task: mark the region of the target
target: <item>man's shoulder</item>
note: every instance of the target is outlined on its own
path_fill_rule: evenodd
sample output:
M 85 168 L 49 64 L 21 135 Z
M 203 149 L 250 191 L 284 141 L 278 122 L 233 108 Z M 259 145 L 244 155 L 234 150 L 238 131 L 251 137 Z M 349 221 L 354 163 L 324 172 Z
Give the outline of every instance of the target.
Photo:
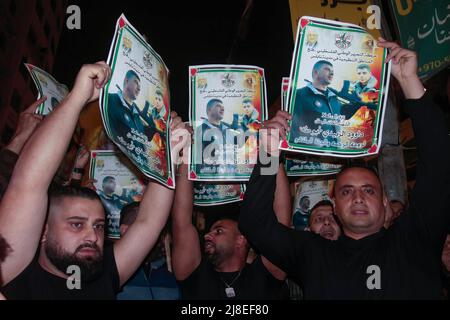
M 109 103 L 113 102 L 120 101 L 120 98 L 118 93 L 109 93 L 108 96 Z
M 302 87 L 301 89 L 297 90 L 297 95 L 312 95 L 315 93 L 307 86 Z

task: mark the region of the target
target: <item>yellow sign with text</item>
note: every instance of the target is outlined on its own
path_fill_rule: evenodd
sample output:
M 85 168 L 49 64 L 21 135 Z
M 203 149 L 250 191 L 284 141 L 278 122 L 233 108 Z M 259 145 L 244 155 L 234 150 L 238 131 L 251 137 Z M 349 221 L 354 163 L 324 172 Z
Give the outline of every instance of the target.
M 294 39 L 296 39 L 297 24 L 300 17 L 304 16 L 308 16 L 345 22 L 355 24 L 368 30 L 375 39 L 381 36 L 381 32 L 380 28 L 369 29 L 374 25 L 379 24 L 381 24 L 381 9 L 377 6 L 373 5 L 373 1 L 369 0 L 347 0 L 343 1 L 335 0 L 289 0 L 292 24 Z

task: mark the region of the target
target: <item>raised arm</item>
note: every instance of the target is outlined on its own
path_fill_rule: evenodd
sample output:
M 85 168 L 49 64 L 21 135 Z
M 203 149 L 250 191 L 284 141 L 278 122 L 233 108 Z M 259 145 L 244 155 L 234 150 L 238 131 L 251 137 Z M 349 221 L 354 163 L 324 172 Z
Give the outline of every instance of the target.
M 34 132 L 42 120 L 42 116 L 35 114 L 37 107 L 46 100 L 45 96 L 30 105 L 29 107 L 20 114 L 16 130 L 11 140 L 5 148 L 0 151 L 0 200 L 7 188 L 18 158 L 25 144 Z
M 140 205 L 136 221 L 130 226 L 123 238 L 114 244 L 114 250 L 115 258 L 120 278 L 121 286 L 133 275 L 149 252 L 158 240 L 160 233 L 165 225 L 172 206 L 174 195 L 174 191 L 163 186 L 155 182 L 150 182 L 147 187 Z M 174 111 L 172 112 L 170 125 L 171 141 L 173 141 L 173 133 L 177 131 L 185 129 L 185 125 Z M 178 147 L 172 143 L 172 148 L 176 151 Z M 186 142 L 185 141 L 178 142 L 182 144 Z M 173 161 L 177 161 L 176 157 Z
M 173 240 L 172 259 L 172 264 L 174 273 L 177 280 L 182 281 L 189 277 L 192 272 L 198 267 L 201 261 L 201 252 L 199 236 L 197 231 L 192 223 L 193 201 L 193 182 L 188 179 L 188 168 L 187 164 L 181 164 L 177 176 L 177 185 L 174 204 L 172 211 L 172 236 Z
M 11 180 L 0 207 L 0 232 L 8 242 L 13 250 L 2 265 L 4 284 L 8 283 L 24 270 L 34 257 L 39 244 L 47 209 L 47 190 L 64 156 L 75 128 L 80 112 L 86 103 L 98 98 L 99 89 L 109 80 L 110 68 L 104 62 L 91 65 L 86 65 L 82 67 L 76 79 L 74 87 L 57 109 L 42 121 L 39 127 L 26 144 L 15 167 Z
M 418 151 L 417 174 L 416 183 L 410 203 L 409 212 L 418 223 L 419 229 L 431 241 L 433 246 L 436 250 L 436 254 L 440 256 L 442 248 L 450 222 L 449 200 L 450 196 L 450 140 L 447 127 L 444 120 L 444 116 L 439 107 L 434 104 L 430 95 L 426 94 L 423 86 L 417 74 L 417 56 L 415 52 L 402 48 L 398 44 L 381 40 L 378 44 L 391 50 L 386 60 L 392 60 L 392 74 L 398 81 L 406 98 L 406 109 L 412 120 Z
M 274 203 L 273 207 L 274 211 L 279 223 L 285 226 L 289 227 L 291 224 L 292 215 L 291 200 L 289 185 L 289 182 L 284 169 L 284 166 L 280 165 L 279 168 L 276 179 L 276 187 L 275 192 Z M 262 257 L 262 262 L 266 268 L 276 279 L 281 280 L 285 280 L 287 274 L 282 270 L 274 265 L 263 256 Z
M 301 269 L 302 265 L 297 261 L 305 261 L 305 252 L 308 247 L 308 239 L 311 235 L 306 232 L 298 232 L 284 225 L 278 221 L 274 211 L 274 199 L 277 186 L 277 181 L 278 169 L 274 172 L 265 172 L 261 169 L 268 169 L 259 162 L 254 169 L 246 191 L 240 214 L 239 227 L 243 234 L 258 251 L 275 265 L 289 274 L 301 275 Z M 272 119 L 264 123 L 264 129 L 262 129 L 261 143 L 264 149 L 269 148 L 269 151 L 272 155 L 271 161 L 279 162 L 278 153 L 278 146 L 279 138 L 284 138 L 289 127 L 287 122 L 292 117 L 286 112 L 282 111 L 278 111 L 277 115 Z M 278 130 L 281 136 L 277 137 L 275 130 Z M 270 150 L 271 145 L 274 150 Z

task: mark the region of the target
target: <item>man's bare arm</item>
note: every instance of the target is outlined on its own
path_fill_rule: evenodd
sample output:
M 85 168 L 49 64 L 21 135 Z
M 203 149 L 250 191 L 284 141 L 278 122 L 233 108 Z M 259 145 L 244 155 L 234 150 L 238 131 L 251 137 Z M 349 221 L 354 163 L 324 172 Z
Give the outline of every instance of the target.
M 96 64 L 83 66 L 78 75 L 73 89 L 55 111 L 42 121 L 39 127 L 24 147 L 15 168 L 8 188 L 0 205 L 0 232 L 10 245 L 13 250 L 2 265 L 2 271 L 4 284 L 8 283 L 24 270 L 34 257 L 39 244 L 47 209 L 47 189 L 63 158 L 69 144 L 81 111 L 87 102 L 97 99 L 99 91 L 109 79 L 110 69 L 106 63 L 102 62 Z
M 156 243 L 162 230 L 165 225 L 171 209 L 175 192 L 155 182 L 150 182 L 146 189 L 143 199 L 140 206 L 136 221 L 130 226 L 123 238 L 114 244 L 114 252 L 117 266 L 120 278 L 120 284 L 123 285 L 134 273 L 139 267 L 146 256 Z M 173 140 L 174 133 L 181 130 L 186 130 L 184 124 L 174 111 L 172 111 L 170 128 L 171 130 L 171 140 Z M 172 150 L 178 150 L 180 145 L 187 142 L 183 141 L 172 141 Z M 177 160 L 175 156 L 174 161 Z

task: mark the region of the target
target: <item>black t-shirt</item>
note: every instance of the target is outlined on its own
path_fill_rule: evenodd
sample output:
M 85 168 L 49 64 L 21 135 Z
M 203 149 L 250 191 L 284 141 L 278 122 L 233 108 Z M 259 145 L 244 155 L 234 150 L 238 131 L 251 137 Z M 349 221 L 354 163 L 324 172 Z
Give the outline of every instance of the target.
M 204 259 L 196 270 L 185 280 L 179 282 L 182 299 L 193 300 L 267 300 L 271 299 L 276 300 L 286 298 L 287 289 L 286 282 L 275 279 L 272 275 L 265 267 L 258 256 L 252 264 L 247 264 L 242 270 L 239 276 L 239 272 L 223 273 L 215 271 L 211 263 Z M 227 297 L 226 290 L 227 287 L 226 282 L 234 289 L 235 297 Z
M 95 281 L 88 283 L 81 283 L 81 289 L 77 289 L 69 290 L 67 286 L 67 279 L 61 278 L 46 271 L 42 268 L 36 259 L 20 274 L 3 288 L 2 292 L 7 299 L 16 300 L 115 300 L 116 294 L 120 289 L 120 281 L 113 250 L 113 246 L 106 246 L 104 252 L 104 256 L 103 261 L 104 265 L 102 275 Z
M 273 211 L 273 195 L 276 189 L 276 174 L 264 175 L 260 173 L 261 163 L 256 165 L 246 190 L 245 198 L 240 211 L 239 229 L 253 247 L 302 285 L 305 299 L 442 299 L 442 283 L 440 278 L 442 249 L 450 223 L 450 178 L 450 141 L 442 112 L 433 102 L 431 95 L 427 94 L 422 98 L 415 100 L 405 100 L 413 123 L 419 154 L 416 182 L 408 208 L 388 230 L 382 229 L 378 232 L 358 240 L 343 235 L 336 241 L 330 241 L 310 232 L 293 230 L 279 223 Z

